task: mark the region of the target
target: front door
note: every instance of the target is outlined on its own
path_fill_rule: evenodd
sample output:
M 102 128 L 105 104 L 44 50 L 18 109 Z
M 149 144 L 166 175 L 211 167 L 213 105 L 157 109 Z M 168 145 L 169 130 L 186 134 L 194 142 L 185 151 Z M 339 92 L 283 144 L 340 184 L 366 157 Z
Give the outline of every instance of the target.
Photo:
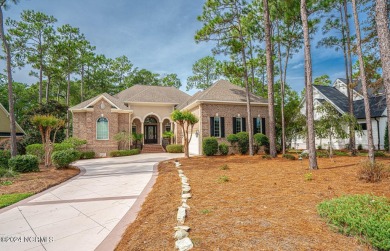
M 145 144 L 157 144 L 157 125 L 145 125 Z

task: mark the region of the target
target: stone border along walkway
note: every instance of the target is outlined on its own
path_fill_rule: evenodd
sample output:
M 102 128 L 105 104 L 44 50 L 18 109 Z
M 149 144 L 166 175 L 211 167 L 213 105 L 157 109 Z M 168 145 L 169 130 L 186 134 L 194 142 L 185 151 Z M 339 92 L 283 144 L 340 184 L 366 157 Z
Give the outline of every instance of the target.
M 184 225 L 186 215 L 186 211 L 190 208 L 187 203 L 187 199 L 191 198 L 191 193 L 190 195 L 191 188 L 188 182 L 188 178 L 184 174 L 183 170 L 180 168 L 181 164 L 176 160 L 175 162 L 175 166 L 178 170 L 179 176 L 181 178 L 182 188 L 182 192 L 181 199 L 182 205 L 178 208 L 177 219 L 178 223 L 176 227 L 174 227 L 175 232 L 174 237 L 176 240 L 175 244 L 175 248 L 179 249 L 179 251 L 185 251 L 189 250 L 193 248 L 193 244 L 190 238 L 188 237 L 189 235 L 188 230 L 189 232 L 190 227 Z

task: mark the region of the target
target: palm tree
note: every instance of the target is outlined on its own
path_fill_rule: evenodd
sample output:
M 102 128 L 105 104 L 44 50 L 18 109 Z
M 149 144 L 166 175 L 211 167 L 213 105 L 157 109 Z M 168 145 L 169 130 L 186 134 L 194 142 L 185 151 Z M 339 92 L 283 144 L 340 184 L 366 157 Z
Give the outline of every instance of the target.
M 375 164 L 374 148 L 372 130 L 371 118 L 369 102 L 365 72 L 363 56 L 361 42 L 360 24 L 359 22 L 356 3 L 356 0 L 352 0 L 352 7 L 353 13 L 356 32 L 356 46 L 359 62 L 360 77 L 361 79 L 363 95 L 365 108 L 365 112 L 367 128 L 368 152 L 370 164 Z
M 266 45 L 266 53 L 267 75 L 268 94 L 269 124 L 269 132 L 270 150 L 270 154 L 272 157 L 276 157 L 277 153 L 276 154 L 275 125 L 274 100 L 273 71 L 272 49 L 271 34 L 271 27 L 269 11 L 268 4 L 268 0 L 263 0 L 264 14 L 265 39 Z
M 11 56 L 10 47 L 8 43 L 5 35 L 4 24 L 3 9 L 8 9 L 8 2 L 11 2 L 15 4 L 19 1 L 17 0 L 13 0 L 9 1 L 5 0 L 0 0 L 0 35 L 2 42 L 6 55 L 6 67 L 7 71 L 8 91 L 9 110 L 10 118 L 10 122 L 11 156 L 16 156 L 17 152 L 16 143 L 16 126 L 14 108 L 13 85 L 12 87 L 13 78 L 12 80 L 11 60 Z
M 307 7 L 306 0 L 301 0 L 301 5 L 300 10 L 301 14 L 303 31 L 304 35 L 304 51 L 305 57 L 306 95 L 306 101 L 307 121 L 308 133 L 309 167 L 311 169 L 318 169 L 316 154 L 315 142 L 314 121 L 313 91 L 312 82 L 312 72 L 311 53 L 309 32 L 308 17 Z
M 375 20 L 376 18 L 377 31 L 379 43 L 381 60 L 382 65 L 383 81 L 385 87 L 386 93 L 387 112 L 388 124 L 388 129 L 390 130 L 390 88 L 390 38 L 388 14 L 388 7 L 387 2 L 389 1 L 383 0 L 376 0 L 376 6 L 375 10 L 376 14 Z M 389 141 L 390 143 L 390 136 Z

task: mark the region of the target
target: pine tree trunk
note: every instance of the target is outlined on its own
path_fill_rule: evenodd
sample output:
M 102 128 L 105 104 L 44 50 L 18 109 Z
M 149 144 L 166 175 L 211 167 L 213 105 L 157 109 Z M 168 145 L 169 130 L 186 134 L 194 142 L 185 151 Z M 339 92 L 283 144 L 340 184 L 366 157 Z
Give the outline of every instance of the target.
M 43 67 L 42 56 L 42 52 L 40 48 L 40 63 L 39 67 L 40 65 L 39 74 L 39 104 L 42 104 L 43 90 Z
M 84 100 L 84 63 L 81 67 L 81 78 L 80 93 L 80 101 L 83 102 Z
M 347 53 L 347 59 L 346 57 L 347 63 L 346 68 L 347 80 L 348 104 L 348 110 L 351 115 L 354 115 L 353 100 L 353 90 L 352 85 L 353 81 L 352 76 L 352 68 L 351 49 L 350 28 L 349 29 L 348 15 L 347 0 L 344 0 L 343 5 L 344 13 L 345 21 L 344 19 L 346 37 Z M 356 156 L 356 148 L 355 133 L 355 129 L 351 122 L 349 129 L 349 147 L 352 156 Z
M 66 102 L 67 108 L 69 108 L 70 100 L 70 74 L 68 74 L 67 79 L 67 87 Z M 66 138 L 69 138 L 70 121 L 70 119 L 69 110 L 67 110 L 67 120 L 66 124 L 67 122 L 66 131 Z
M 2 42 L 6 55 L 6 67 L 7 71 L 8 91 L 9 110 L 10 128 L 10 132 L 11 156 L 13 157 L 17 155 L 16 136 L 16 126 L 14 108 L 13 85 L 12 73 L 11 64 L 11 55 L 10 48 L 7 41 L 5 36 L 4 23 L 3 10 L 3 6 L 0 6 L 0 36 L 2 40 Z
M 51 76 L 49 76 L 51 75 L 47 76 L 46 91 L 46 96 L 45 94 L 46 100 L 46 104 L 48 104 L 49 100 L 49 93 L 50 89 L 49 91 L 51 80 Z
M 281 46 L 281 43 L 279 39 L 278 44 L 278 57 L 280 72 L 281 95 L 281 117 L 282 137 L 281 142 L 282 150 L 282 154 L 284 154 L 286 153 L 286 149 L 285 138 L 286 140 L 285 131 L 285 125 L 284 108 L 285 88 L 285 84 L 283 76 L 284 74 L 284 70 L 282 66 Z M 277 32 L 278 36 L 280 36 L 279 31 L 279 25 L 277 22 Z
M 359 62 L 360 77 L 361 79 L 363 95 L 364 100 L 365 112 L 367 128 L 368 151 L 369 159 L 371 164 L 375 163 L 374 149 L 372 129 L 371 116 L 369 103 L 369 99 L 367 89 L 367 84 L 365 72 L 363 56 L 361 44 L 361 40 L 360 25 L 357 11 L 356 0 L 352 0 L 352 5 L 354 20 L 356 31 L 356 46 Z
M 388 14 L 388 7 L 387 2 L 389 1 L 383 0 L 376 0 L 376 21 L 378 38 L 379 42 L 380 54 L 382 66 L 382 75 L 384 85 L 386 92 L 387 116 L 387 123 L 388 131 L 390 128 L 390 38 Z M 388 142 L 390 146 L 390 136 Z
M 266 52 L 267 74 L 268 96 L 269 122 L 269 131 L 270 154 L 273 158 L 277 156 L 276 145 L 275 122 L 274 100 L 273 71 L 272 47 L 271 34 L 271 25 L 270 21 L 268 4 L 268 0 L 263 0 L 264 14 L 265 39 L 266 45 Z
M 312 72 L 311 53 L 309 32 L 308 21 L 308 16 L 307 11 L 306 0 L 301 0 L 301 5 L 300 10 L 301 14 L 304 37 L 305 66 L 306 78 L 306 87 L 307 87 L 306 91 L 307 107 L 306 106 L 307 114 L 308 140 L 309 148 L 309 169 L 318 169 L 316 154 L 315 142 L 314 121 L 314 112 L 313 97 L 312 76 Z

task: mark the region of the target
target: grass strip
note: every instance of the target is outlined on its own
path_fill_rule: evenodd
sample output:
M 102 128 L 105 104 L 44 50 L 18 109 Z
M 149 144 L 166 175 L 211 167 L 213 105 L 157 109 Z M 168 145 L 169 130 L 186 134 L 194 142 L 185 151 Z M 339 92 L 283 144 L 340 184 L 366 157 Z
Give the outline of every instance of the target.
M 26 198 L 34 194 L 32 193 L 16 193 L 12 194 L 8 194 L 0 195 L 0 208 L 2 208 L 8 206 Z

